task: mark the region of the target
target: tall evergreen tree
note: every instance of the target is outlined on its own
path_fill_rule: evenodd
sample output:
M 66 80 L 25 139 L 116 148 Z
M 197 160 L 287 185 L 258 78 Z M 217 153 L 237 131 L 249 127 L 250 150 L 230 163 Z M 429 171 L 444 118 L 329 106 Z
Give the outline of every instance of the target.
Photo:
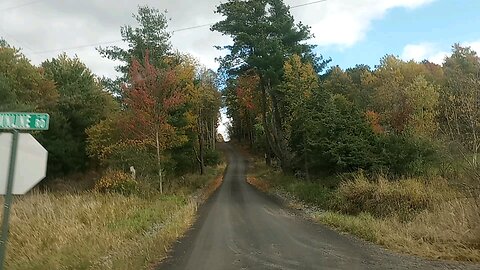
M 224 20 L 217 23 L 211 29 L 232 37 L 234 41 L 234 45 L 224 46 L 223 49 L 229 50 L 229 54 L 221 59 L 221 68 L 227 71 L 231 76 L 236 76 L 247 70 L 253 69 L 260 78 L 262 121 L 269 147 L 281 161 L 281 166 L 284 171 L 290 170 L 292 156 L 288 148 L 288 144 L 283 128 L 284 116 L 281 109 L 285 97 L 279 89 L 283 76 L 283 65 L 288 58 L 296 54 L 309 61 L 316 67 L 317 71 L 323 68 L 327 63 L 320 57 L 316 57 L 312 51 L 314 46 L 304 43 L 312 37 L 308 27 L 300 23 L 296 24 L 293 17 L 290 13 L 289 8 L 282 0 L 249 0 L 245 1 L 231 0 L 218 6 L 216 12 L 224 16 Z M 267 107 L 271 106 L 271 110 Z

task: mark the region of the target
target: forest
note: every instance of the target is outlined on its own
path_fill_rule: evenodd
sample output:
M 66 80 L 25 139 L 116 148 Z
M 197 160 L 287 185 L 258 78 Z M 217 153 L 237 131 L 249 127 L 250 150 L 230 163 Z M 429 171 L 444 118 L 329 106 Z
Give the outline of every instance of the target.
M 197 208 L 219 185 L 225 166 L 222 155 L 216 148 L 218 120 L 222 101 L 217 73 L 201 65 L 197 59 L 172 47 L 166 14 L 148 6 L 140 6 L 133 16 L 137 24 L 121 26 L 120 31 L 124 44 L 123 48 L 112 46 L 96 48 L 102 58 L 115 60 L 120 64 L 116 69 L 120 75 L 116 78 L 97 77 L 78 57 L 70 57 L 64 53 L 35 66 L 19 49 L 12 46 L 5 40 L 0 40 L 0 112 L 40 112 L 50 114 L 50 129 L 31 133 L 48 151 L 47 177 L 35 189 L 24 196 L 17 196 L 14 201 L 6 265 L 7 269 L 144 269 L 164 256 L 172 244 L 193 222 Z
M 231 38 L 232 44 L 217 44 L 224 56 L 217 58 L 221 68 L 215 71 L 202 66 L 199 60 L 172 47 L 167 14 L 149 6 L 140 6 L 133 16 L 137 24 L 119 27 L 125 47 L 111 46 L 96 48 L 101 57 L 118 62 L 118 78 L 97 77 L 78 57 L 71 57 L 64 53 L 35 65 L 19 50 L 0 38 L 0 112 L 46 112 L 51 116 L 50 130 L 32 134 L 49 152 L 47 177 L 31 194 L 16 199 L 12 221 L 11 254 L 22 254 L 6 258 L 8 269 L 60 269 L 67 264 L 72 269 L 145 269 L 158 261 L 194 221 L 198 205 L 220 186 L 226 164 L 224 154 L 217 147 L 220 111 L 225 110 L 230 120 L 228 129 L 232 147 L 242 149 L 249 161 L 247 182 L 263 191 L 282 196 L 309 211 L 311 219 L 395 250 L 436 259 L 480 261 L 480 58 L 473 49 L 456 44 L 441 65 L 426 61 L 406 61 L 395 55 L 385 55 L 374 68 L 360 63 L 344 70 L 312 43 L 310 27 L 296 21 L 283 0 L 232 0 L 218 5 L 216 12 L 224 19 L 212 25 L 210 30 Z
M 405 61 L 393 55 L 385 55 L 374 68 L 362 64 L 343 70 L 337 66 L 327 67 L 330 60 L 315 55 L 314 47 L 305 44 L 311 36 L 307 27 L 295 24 L 285 7 L 278 0 L 278 6 L 272 5 L 269 13 L 263 13 L 266 19 L 245 30 L 245 26 L 263 10 L 263 6 L 248 12 L 237 12 L 242 7 L 225 4 L 218 9 L 223 15 L 235 11 L 235 16 L 231 15 L 212 28 L 235 38 L 235 45 L 226 47 L 232 52 L 222 60 L 222 70 L 228 74 L 227 86 L 224 92 L 228 114 L 232 121 L 230 130 L 231 136 L 265 154 L 267 163 L 272 163 L 272 157 L 285 173 L 297 173 L 308 179 L 323 175 L 351 172 L 361 170 L 372 173 L 381 172 L 395 176 L 437 173 L 444 175 L 452 172 L 444 162 L 448 162 L 478 168 L 480 113 L 479 85 L 480 63 L 476 52 L 458 45 L 453 46 L 452 55 L 446 58 L 442 66 L 426 61 L 421 62 Z M 479 177 L 477 170 L 468 170 L 472 177 Z
M 480 57 L 470 48 L 454 44 L 450 53 L 440 65 L 427 61 L 405 61 L 394 55 L 385 55 L 374 68 L 360 63 L 346 70 L 330 64 L 332 59 L 321 56 L 317 47 L 308 43 L 312 36 L 308 26 L 296 22 L 283 1 L 232 1 L 219 5 L 217 11 L 225 19 L 213 25 L 212 29 L 232 38 L 234 44 L 222 47 L 228 54 L 220 59 L 221 66 L 219 72 L 225 79 L 224 97 L 228 115 L 231 119 L 230 136 L 256 155 L 247 180 L 262 190 L 292 199 L 294 204 L 313 208 L 311 218 L 385 246 L 408 253 L 444 259 L 479 260 L 480 229 L 477 225 L 480 220 Z
M 34 134 L 49 152 L 48 177 L 46 181 L 59 177 L 89 170 L 108 170 L 103 179 L 97 182 L 96 188 L 100 190 L 119 189 L 130 193 L 135 188 L 134 179 L 130 179 L 128 170 L 132 165 L 138 178 L 152 180 L 162 193 L 164 182 L 175 177 L 195 172 L 203 174 L 205 166 L 218 164 L 220 158 L 215 149 L 219 112 L 221 101 L 216 73 L 202 66 L 193 57 L 176 51 L 171 47 L 165 14 L 148 7 L 140 7 L 136 16 L 139 27 L 123 26 L 120 32 L 129 49 L 125 50 L 117 47 L 97 48 L 103 57 L 118 60 L 122 63 L 117 69 L 122 76 L 115 79 L 96 77 L 79 58 L 71 58 L 64 54 L 45 61 L 39 66 L 33 66 L 19 50 L 11 47 L 3 40 L 1 45 L 0 80 L 0 111 L 19 111 L 48 112 L 53 120 L 49 131 Z M 124 184 L 114 180 L 120 176 Z

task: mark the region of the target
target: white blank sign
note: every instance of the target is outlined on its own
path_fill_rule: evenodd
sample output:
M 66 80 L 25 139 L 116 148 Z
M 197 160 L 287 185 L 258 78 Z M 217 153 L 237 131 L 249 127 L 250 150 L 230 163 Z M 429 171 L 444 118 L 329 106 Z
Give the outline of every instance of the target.
M 46 175 L 48 153 L 38 141 L 30 134 L 20 133 L 19 137 L 16 162 L 14 177 L 13 194 L 20 195 L 26 193 L 42 180 Z M 9 133 L 0 133 L 0 195 L 5 195 L 8 175 L 13 134 Z

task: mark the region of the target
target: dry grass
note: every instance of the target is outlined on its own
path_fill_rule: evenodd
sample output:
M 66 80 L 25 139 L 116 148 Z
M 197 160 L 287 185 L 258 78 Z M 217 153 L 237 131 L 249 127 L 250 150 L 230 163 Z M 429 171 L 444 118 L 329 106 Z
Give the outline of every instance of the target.
M 439 259 L 480 262 L 480 198 L 479 194 L 466 196 L 450 187 L 446 181 L 441 179 L 405 179 L 397 181 L 389 181 L 384 177 L 380 177 L 374 181 L 370 181 L 360 174 L 352 182 L 344 183 L 335 191 L 330 191 L 317 184 L 299 181 L 293 177 L 282 176 L 258 162 L 251 162 L 248 180 L 251 184 L 266 192 L 274 192 L 274 189 L 279 189 L 288 194 L 284 199 L 292 201 L 300 200 L 314 207 L 304 208 L 312 219 L 397 251 L 430 258 Z M 319 207 L 324 209 L 320 211 L 315 210 Z
M 437 259 L 480 262 L 480 210 L 477 204 L 471 199 L 456 199 L 437 205 L 433 210 L 420 213 L 411 222 L 403 222 L 396 217 L 382 218 L 375 218 L 368 213 L 352 216 L 329 211 L 316 214 L 314 218 L 318 221 L 356 235 L 366 240 L 374 242 L 400 252 Z
M 192 200 L 190 196 L 180 194 L 174 195 L 125 196 L 117 194 L 104 194 L 89 192 L 75 194 L 41 193 L 37 192 L 23 197 L 16 198 L 12 209 L 10 235 L 7 256 L 7 269 L 111 269 L 149 269 L 164 258 L 173 242 L 185 232 L 194 220 L 198 200 Z M 221 182 L 222 165 L 203 178 L 210 177 L 210 181 L 206 180 L 207 186 L 200 194 L 204 200 Z
M 139 269 L 144 268 L 153 260 L 165 255 L 171 242 L 185 231 L 194 219 L 194 206 L 190 204 L 183 198 L 175 196 L 160 197 L 155 200 L 148 200 L 138 197 L 125 197 L 121 195 L 85 193 L 76 195 L 34 194 L 23 198 L 17 199 L 14 204 L 11 219 L 11 226 L 7 258 L 7 269 Z
M 268 192 L 271 188 L 271 183 L 267 182 L 268 181 L 263 181 L 260 179 L 254 176 L 247 176 L 246 182 L 264 192 Z
M 370 181 L 361 173 L 354 176 L 354 181 L 346 181 L 341 184 L 335 193 L 337 200 L 331 208 L 346 213 L 355 215 L 364 212 L 369 213 L 376 217 L 386 217 L 395 215 L 402 220 L 409 220 L 424 210 L 432 210 L 438 204 L 460 196 L 459 193 L 450 188 L 447 181 L 439 178 L 426 180 L 427 179 L 409 178 L 396 181 L 391 181 L 380 175 L 375 181 Z

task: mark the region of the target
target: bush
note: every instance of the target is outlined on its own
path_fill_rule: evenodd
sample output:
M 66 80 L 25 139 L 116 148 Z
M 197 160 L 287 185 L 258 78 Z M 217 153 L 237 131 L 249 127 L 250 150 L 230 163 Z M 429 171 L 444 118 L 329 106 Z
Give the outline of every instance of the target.
M 131 176 L 131 175 L 119 170 L 108 170 L 105 174 L 95 185 L 94 190 L 100 192 L 111 192 L 120 193 L 125 195 L 129 195 L 133 193 L 137 190 L 137 183 Z
M 379 176 L 376 182 L 369 181 L 363 174 L 358 174 L 353 181 L 343 182 L 337 190 L 335 208 L 345 213 L 352 214 L 358 214 L 364 212 L 369 213 L 376 217 L 384 217 L 396 215 L 402 220 L 409 220 L 420 212 L 429 209 L 433 209 L 438 202 L 454 197 L 454 192 L 448 188 L 447 182 L 441 180 L 436 183 L 429 184 L 424 181 L 412 178 L 395 181 L 388 181 L 385 177 Z
M 315 119 L 310 125 L 311 128 L 308 142 L 311 146 L 309 161 L 312 172 L 319 170 L 324 170 L 332 173 L 351 172 L 360 169 L 370 170 L 378 165 L 379 161 L 375 135 L 360 111 L 355 105 L 347 101 L 346 98 L 340 95 L 334 95 L 326 102 L 325 106 L 321 112 L 312 119 Z
M 433 164 L 438 161 L 439 157 L 437 150 L 434 144 L 424 139 L 408 135 L 403 135 L 389 134 L 391 135 L 382 136 L 379 141 L 379 146 L 382 152 L 381 157 L 382 155 L 383 164 L 387 167 L 388 171 L 396 175 L 412 175 L 414 176 L 426 174 Z
M 217 165 L 221 162 L 221 158 L 220 153 L 216 150 L 210 150 L 210 149 L 205 152 L 204 160 L 205 166 L 212 166 Z
M 290 184 L 288 191 L 295 195 L 298 199 L 306 203 L 324 208 L 329 208 L 329 203 L 333 196 L 333 192 L 330 190 L 317 183 L 305 182 L 295 179 L 295 182 Z

